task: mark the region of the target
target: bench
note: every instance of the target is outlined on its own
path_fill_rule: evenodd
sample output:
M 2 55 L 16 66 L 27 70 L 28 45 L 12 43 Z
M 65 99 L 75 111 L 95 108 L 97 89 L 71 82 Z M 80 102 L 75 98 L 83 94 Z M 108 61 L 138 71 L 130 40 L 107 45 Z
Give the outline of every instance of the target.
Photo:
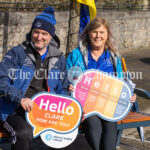
M 133 106 L 132 109 L 126 117 L 122 120 L 117 122 L 117 144 L 115 145 L 119 146 L 120 140 L 122 135 L 123 129 L 133 128 L 137 128 L 140 138 L 143 143 L 144 139 L 144 131 L 143 127 L 150 126 L 150 114 L 142 112 L 140 112 L 138 104 L 138 102 L 136 101 Z M 135 89 L 135 93 L 138 95 L 142 96 L 142 97 L 144 96 L 145 98 L 150 99 L 150 94 L 149 92 L 142 89 L 137 89 L 139 88 Z
M 9 143 L 11 141 L 11 137 L 9 133 L 3 128 L 3 125 L 0 121 L 0 144 L 7 143 Z
M 150 114 L 146 113 L 140 112 L 138 104 L 138 101 L 137 101 L 133 104 L 132 109 L 126 117 L 122 120 L 117 122 L 117 142 L 116 146 L 119 146 L 120 140 L 122 135 L 123 129 L 133 128 L 137 128 L 137 129 L 139 133 L 140 138 L 143 143 L 144 139 L 144 128 L 142 127 L 149 126 L 150 126 Z M 150 92 L 147 91 L 139 88 L 135 88 L 134 91 L 136 94 L 137 95 L 143 97 L 147 99 L 150 99 Z M 122 65 L 123 71 L 128 77 L 130 80 L 130 75 L 128 73 L 126 63 L 124 58 L 122 58 L 121 61 L 122 61 Z

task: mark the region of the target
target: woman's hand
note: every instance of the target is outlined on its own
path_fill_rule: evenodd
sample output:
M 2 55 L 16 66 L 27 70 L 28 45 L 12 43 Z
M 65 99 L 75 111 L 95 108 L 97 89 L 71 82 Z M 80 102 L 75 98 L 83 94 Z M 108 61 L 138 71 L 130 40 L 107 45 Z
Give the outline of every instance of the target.
M 85 118 L 85 112 L 83 111 L 81 122 L 83 122 Z
M 73 92 L 74 90 L 74 88 L 72 84 L 69 84 L 69 93 Z
M 135 94 L 131 97 L 130 102 L 133 103 L 136 101 L 136 94 L 134 93 Z

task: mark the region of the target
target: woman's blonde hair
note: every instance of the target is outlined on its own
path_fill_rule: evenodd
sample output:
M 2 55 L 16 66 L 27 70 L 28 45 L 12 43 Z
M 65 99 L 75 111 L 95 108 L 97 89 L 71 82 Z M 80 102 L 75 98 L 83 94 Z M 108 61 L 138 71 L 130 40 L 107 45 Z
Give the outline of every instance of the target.
M 116 49 L 115 48 L 115 44 L 113 43 L 113 39 L 112 34 L 110 30 L 109 26 L 106 20 L 102 18 L 98 17 L 97 17 L 93 19 L 87 24 L 80 37 L 83 43 L 83 45 L 87 46 L 90 42 L 89 38 L 88 33 L 94 30 L 103 25 L 106 29 L 108 33 L 108 38 L 105 44 L 105 51 L 108 47 L 109 51 L 111 51 L 115 54 L 118 55 L 118 53 Z

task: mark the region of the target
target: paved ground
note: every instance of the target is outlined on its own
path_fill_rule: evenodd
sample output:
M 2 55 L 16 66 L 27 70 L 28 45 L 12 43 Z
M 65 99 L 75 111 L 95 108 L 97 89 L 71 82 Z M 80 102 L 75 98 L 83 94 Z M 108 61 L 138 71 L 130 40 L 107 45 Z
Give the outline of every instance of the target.
M 123 53 L 122 56 L 125 57 L 125 58 L 127 65 L 128 70 L 134 73 L 134 71 L 137 75 L 137 77 L 138 78 L 134 79 L 134 82 L 138 85 L 135 87 L 142 88 L 143 88 L 147 90 L 150 90 L 150 49 L 143 49 L 139 50 Z M 142 79 L 140 79 L 140 75 L 142 74 Z M 134 74 L 132 74 L 132 77 L 134 77 Z
M 116 149 L 119 150 L 150 150 L 150 141 L 146 141 L 143 143 L 139 140 L 131 139 L 127 138 L 123 138 L 122 137 L 121 142 L 118 148 Z M 92 150 L 85 139 L 86 138 L 82 135 L 81 135 L 74 141 L 75 142 L 66 148 L 60 149 L 63 150 Z M 31 150 L 54 150 L 52 149 L 45 148 L 45 146 L 40 144 L 36 143 Z M 2 144 L 4 145 L 0 145 L 0 150 L 10 150 L 10 144 Z
M 125 53 L 122 53 L 122 56 L 125 57 L 125 58 L 127 65 L 128 70 L 132 72 L 138 72 L 142 74 L 143 75 L 135 78 L 134 81 L 136 83 L 136 87 L 145 89 L 149 91 L 150 91 L 150 49 L 140 49 L 142 50 L 133 51 Z M 130 136 L 128 133 L 128 135 L 124 133 L 125 137 L 122 138 L 118 149 L 116 150 L 150 150 L 150 133 L 150 127 L 147 131 L 146 129 L 145 135 L 148 135 L 145 137 L 145 141 L 143 144 L 140 140 L 136 139 L 136 134 L 135 136 L 133 135 L 138 133 L 136 132 L 130 132 Z M 83 135 L 80 135 L 75 141 L 73 144 L 62 150 L 92 150 L 86 141 Z M 139 96 L 138 97 L 139 101 L 141 110 L 148 112 L 150 112 L 150 101 L 148 102 L 147 98 L 144 98 L 144 99 Z M 47 150 L 40 144 L 36 144 L 34 148 L 31 150 Z M 5 150 L 10 150 L 10 145 L 8 144 L 3 144 L 5 145 L 0 145 L 0 150 L 2 149 Z

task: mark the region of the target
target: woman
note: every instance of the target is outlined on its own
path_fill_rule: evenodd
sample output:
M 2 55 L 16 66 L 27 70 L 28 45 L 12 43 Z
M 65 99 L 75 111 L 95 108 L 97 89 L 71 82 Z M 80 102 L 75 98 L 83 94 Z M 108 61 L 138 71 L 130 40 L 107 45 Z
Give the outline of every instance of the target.
M 97 69 L 103 71 L 107 73 L 114 74 L 121 78 L 123 77 L 123 74 L 121 66 L 121 62 L 118 56 L 118 54 L 117 49 L 116 51 L 112 42 L 112 36 L 109 27 L 107 23 L 103 18 L 98 17 L 90 21 L 89 23 L 85 28 L 82 34 L 81 35 L 81 39 L 79 43 L 79 47 L 71 52 L 68 56 L 67 61 L 67 65 L 68 69 L 72 68 L 74 66 L 80 67 L 84 72 L 87 69 Z M 89 143 L 93 149 L 94 150 L 115 150 L 116 148 L 117 130 L 117 124 L 116 122 L 112 122 L 106 121 L 102 119 L 95 115 L 88 118 L 84 120 L 83 125 L 83 130 L 84 128 L 86 138 Z M 131 99 L 131 102 L 135 102 L 136 96 L 135 94 Z M 72 91 L 74 90 L 73 85 L 70 84 L 69 90 Z

